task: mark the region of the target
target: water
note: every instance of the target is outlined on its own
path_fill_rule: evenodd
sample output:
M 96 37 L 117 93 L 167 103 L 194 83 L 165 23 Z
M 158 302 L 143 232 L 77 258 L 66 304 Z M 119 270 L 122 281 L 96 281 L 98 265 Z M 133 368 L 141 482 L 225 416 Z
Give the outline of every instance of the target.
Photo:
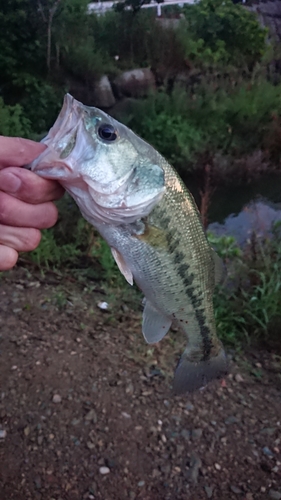
M 217 189 L 213 195 L 208 216 L 209 221 L 209 225 L 208 229 L 218 235 L 226 234 L 235 236 L 239 244 L 243 244 L 250 236 L 253 231 L 259 236 L 270 236 L 272 223 L 281 220 L 281 176 L 277 174 L 264 176 L 254 182 L 229 186 Z M 187 185 L 193 194 L 197 203 L 199 202 L 199 195 L 195 183 L 187 181 Z

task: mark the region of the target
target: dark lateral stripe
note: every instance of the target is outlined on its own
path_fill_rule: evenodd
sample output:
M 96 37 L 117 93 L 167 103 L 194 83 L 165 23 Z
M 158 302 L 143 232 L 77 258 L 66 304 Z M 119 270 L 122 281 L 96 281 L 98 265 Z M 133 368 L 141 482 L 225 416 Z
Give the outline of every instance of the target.
M 185 292 L 193 307 L 195 312 L 195 316 L 198 323 L 203 346 L 203 355 L 200 361 L 206 361 L 210 358 L 211 350 L 213 346 L 210 329 L 205 324 L 204 313 L 199 309 L 202 304 L 202 292 L 195 294 L 195 289 L 191 286 L 194 280 L 194 273 L 188 273 L 190 266 L 186 263 L 182 263 L 185 257 L 183 253 L 179 251 L 175 251 L 179 244 L 179 239 L 174 239 L 171 234 L 167 236 L 167 243 L 170 252 L 176 265 L 175 267 L 177 273 L 183 282 L 185 287 Z

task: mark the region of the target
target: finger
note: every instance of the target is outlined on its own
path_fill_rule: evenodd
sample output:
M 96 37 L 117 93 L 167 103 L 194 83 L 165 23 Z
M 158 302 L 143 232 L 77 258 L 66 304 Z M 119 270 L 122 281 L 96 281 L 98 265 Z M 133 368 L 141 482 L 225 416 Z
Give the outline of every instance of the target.
M 56 182 L 52 180 L 47 180 L 40 177 L 31 171 L 17 167 L 8 167 L 0 171 L 0 189 L 26 202 L 34 204 L 55 200 L 61 198 L 65 190 Z
M 52 202 L 47 202 L 36 205 L 31 205 L 0 191 L 0 224 L 19 227 L 31 227 L 39 229 L 48 228 L 54 225 L 57 221 L 58 213 L 56 206 Z
M 5 245 L 0 245 L 0 271 L 3 271 L 11 269 L 16 263 L 18 259 L 18 255 L 17 251 L 9 247 L 3 246 Z
M 22 251 L 26 252 L 34 250 L 39 244 L 41 239 L 41 234 L 38 229 L 30 228 L 26 228 L 1 225 L 0 223 L 0 245 L 4 245 L 13 249 L 17 251 L 17 252 Z
M 44 144 L 35 142 L 30 140 L 16 137 L 10 137 L 0 136 L 0 168 L 10 166 L 21 166 L 25 165 L 29 163 L 39 155 L 46 147 Z

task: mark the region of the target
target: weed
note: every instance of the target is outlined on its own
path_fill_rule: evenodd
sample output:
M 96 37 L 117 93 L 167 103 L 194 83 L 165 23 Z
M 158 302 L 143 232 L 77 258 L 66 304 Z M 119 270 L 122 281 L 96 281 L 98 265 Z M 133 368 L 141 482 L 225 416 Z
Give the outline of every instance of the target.
M 273 225 L 272 238 L 257 241 L 253 247 L 253 241 L 237 255 L 234 242 L 230 237 L 227 241 L 224 236 L 216 240 L 219 253 L 232 264 L 232 273 L 236 271 L 236 280 L 235 284 L 228 282 L 224 288 L 218 288 L 215 294 L 214 301 L 216 322 L 219 335 L 224 342 L 233 346 L 239 344 L 262 341 L 269 342 L 272 328 L 275 324 L 279 324 L 281 320 L 281 238 L 280 223 Z M 242 276 L 239 265 L 243 260 L 243 271 Z
M 68 301 L 67 298 L 65 291 L 61 290 L 60 290 L 56 292 L 53 297 L 53 302 L 56 307 L 58 307 L 58 309 L 63 309 L 66 305 Z

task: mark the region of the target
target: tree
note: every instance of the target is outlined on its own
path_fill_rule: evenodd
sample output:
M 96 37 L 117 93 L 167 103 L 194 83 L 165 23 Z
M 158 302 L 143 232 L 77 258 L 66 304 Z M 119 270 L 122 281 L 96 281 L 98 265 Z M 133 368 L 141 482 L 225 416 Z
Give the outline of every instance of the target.
M 198 53 L 203 55 L 207 59 L 219 61 L 223 64 L 231 64 L 252 68 L 254 64 L 260 60 L 266 50 L 266 39 L 267 31 L 260 24 L 254 14 L 245 9 L 241 4 L 235 4 L 230 0 L 199 0 L 201 1 L 193 5 L 185 5 L 184 10 L 187 25 L 186 29 L 191 37 L 200 45 Z

